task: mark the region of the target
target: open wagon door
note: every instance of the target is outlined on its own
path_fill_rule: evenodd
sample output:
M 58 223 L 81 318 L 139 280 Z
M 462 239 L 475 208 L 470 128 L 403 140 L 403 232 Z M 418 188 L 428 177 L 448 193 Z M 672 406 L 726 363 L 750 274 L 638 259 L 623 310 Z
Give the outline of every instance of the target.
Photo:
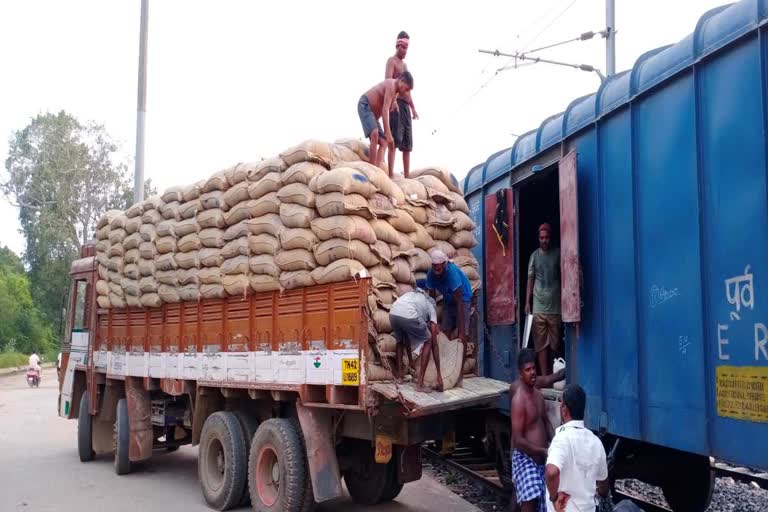
M 561 310 L 563 322 L 578 324 L 580 320 L 580 308 L 581 304 L 580 289 L 579 238 L 578 223 L 577 157 L 574 149 L 559 161 L 559 179 L 560 221 L 561 253 Z
M 485 244 L 486 262 L 485 266 L 486 316 L 488 325 L 499 325 L 514 324 L 516 320 L 516 306 L 514 280 L 515 271 L 514 262 L 514 210 L 513 189 L 505 188 L 485 197 Z

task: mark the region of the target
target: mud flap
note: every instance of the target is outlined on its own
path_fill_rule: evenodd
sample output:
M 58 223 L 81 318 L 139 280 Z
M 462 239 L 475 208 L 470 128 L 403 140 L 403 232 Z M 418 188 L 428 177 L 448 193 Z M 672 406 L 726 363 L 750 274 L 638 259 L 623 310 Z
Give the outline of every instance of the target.
M 328 410 L 305 407 L 299 402 L 296 407 L 306 447 L 308 465 L 315 499 L 318 503 L 342 496 L 342 490 L 339 466 L 333 441 L 334 437 L 333 432 L 332 411 Z
M 418 444 L 405 447 L 397 447 L 397 470 L 398 482 L 401 484 L 420 480 L 422 474 L 421 451 L 421 445 Z
M 144 389 L 142 378 L 126 377 L 125 382 L 129 424 L 129 459 L 132 463 L 148 459 L 152 456 L 153 438 L 153 429 L 151 421 L 150 393 Z

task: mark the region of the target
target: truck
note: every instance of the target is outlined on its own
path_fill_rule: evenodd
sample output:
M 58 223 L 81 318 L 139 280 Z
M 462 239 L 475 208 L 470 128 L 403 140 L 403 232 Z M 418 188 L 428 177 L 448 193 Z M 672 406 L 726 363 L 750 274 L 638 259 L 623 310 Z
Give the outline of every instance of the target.
M 353 500 L 365 506 L 394 499 L 405 484 L 421 478 L 420 443 L 452 433 L 458 411 L 493 404 L 508 387 L 502 381 L 466 374 L 462 386 L 444 392 L 420 393 L 411 384 L 368 380 L 365 369 L 371 354 L 370 277 L 285 291 L 250 293 L 244 296 L 167 304 L 154 308 L 98 308 L 96 301 L 97 264 L 94 245 L 88 244 L 71 267 L 71 286 L 60 384 L 59 415 L 78 421 L 77 447 L 80 460 L 87 463 L 97 455 L 113 455 L 116 474 L 124 475 L 159 452 L 175 450 L 186 444 L 199 445 L 198 472 L 203 495 L 209 506 L 220 511 L 250 502 L 255 510 L 303 511 L 342 494 L 342 477 Z M 467 345 L 473 350 L 476 335 Z

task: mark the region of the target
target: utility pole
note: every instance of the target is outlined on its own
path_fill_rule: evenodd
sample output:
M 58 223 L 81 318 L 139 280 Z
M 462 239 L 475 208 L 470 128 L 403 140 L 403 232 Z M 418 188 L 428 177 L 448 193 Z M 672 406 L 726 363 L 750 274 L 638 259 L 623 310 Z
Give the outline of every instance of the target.
M 136 143 L 134 181 L 134 203 L 142 202 L 144 198 L 144 163 L 146 100 L 146 94 L 147 80 L 146 75 L 147 53 L 148 29 L 148 0 L 141 0 L 140 36 L 138 78 L 137 109 Z
M 615 75 L 615 36 L 616 32 L 615 23 L 615 0 L 606 0 L 606 72 L 607 76 Z

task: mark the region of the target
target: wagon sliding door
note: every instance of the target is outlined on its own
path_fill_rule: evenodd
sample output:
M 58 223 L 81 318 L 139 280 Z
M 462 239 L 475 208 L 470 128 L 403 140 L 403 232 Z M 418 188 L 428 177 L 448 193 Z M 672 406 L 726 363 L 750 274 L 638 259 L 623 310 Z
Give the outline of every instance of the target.
M 558 169 L 559 177 L 560 222 L 561 252 L 561 309 L 563 322 L 577 324 L 581 321 L 580 310 L 581 299 L 580 292 L 579 238 L 578 230 L 577 160 L 575 149 L 560 160 Z
M 514 264 L 514 210 L 513 189 L 506 188 L 485 197 L 485 246 L 486 262 L 485 266 L 486 306 L 486 316 L 488 325 L 507 325 L 516 323 L 516 306 L 514 280 L 515 269 Z M 505 202 L 500 205 L 498 198 Z

